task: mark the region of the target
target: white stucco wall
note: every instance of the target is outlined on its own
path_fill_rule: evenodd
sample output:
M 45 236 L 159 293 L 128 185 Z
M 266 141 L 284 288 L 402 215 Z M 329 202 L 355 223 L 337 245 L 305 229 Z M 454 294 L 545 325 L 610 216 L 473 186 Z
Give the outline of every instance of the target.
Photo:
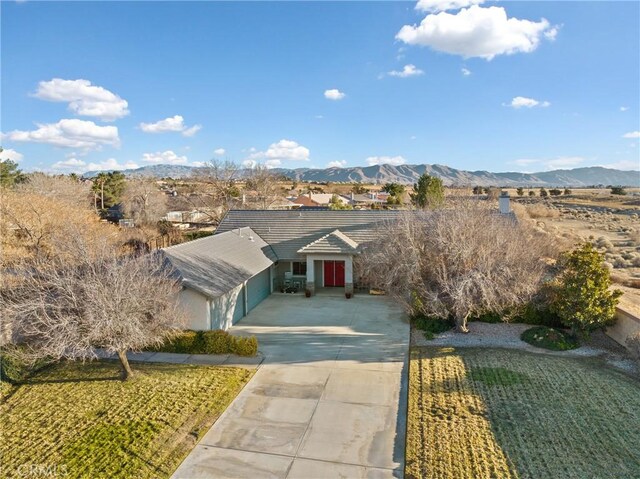
M 234 312 L 236 311 L 236 308 L 241 308 L 240 318 L 244 316 L 245 308 L 245 298 L 243 292 L 243 284 L 241 284 L 226 294 L 211 300 L 211 329 L 219 329 L 226 330 L 233 325 Z
M 206 296 L 190 288 L 186 287 L 180 292 L 179 297 L 180 307 L 186 317 L 187 321 L 185 325 L 185 329 L 201 330 L 205 330 L 209 329 L 209 305 Z

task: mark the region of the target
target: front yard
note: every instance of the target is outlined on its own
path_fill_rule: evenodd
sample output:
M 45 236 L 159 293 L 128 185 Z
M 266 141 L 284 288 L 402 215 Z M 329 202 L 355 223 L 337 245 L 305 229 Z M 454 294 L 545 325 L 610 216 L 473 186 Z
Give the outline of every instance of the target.
M 411 352 L 406 470 L 406 478 L 567 478 L 623 478 L 640 477 L 640 383 L 604 365 L 598 359 L 557 357 L 514 350 L 434 347 L 413 348 Z
M 9 387 L 3 382 L 0 409 L 2 421 L 0 448 L 0 477 L 14 477 L 36 474 L 70 478 L 157 478 L 168 477 L 254 373 L 244 369 L 166 364 L 133 364 L 137 377 L 125 383 L 118 380 L 118 365 L 113 362 L 100 362 L 85 364 L 69 362 L 57 365 L 38 374 L 21 386 Z

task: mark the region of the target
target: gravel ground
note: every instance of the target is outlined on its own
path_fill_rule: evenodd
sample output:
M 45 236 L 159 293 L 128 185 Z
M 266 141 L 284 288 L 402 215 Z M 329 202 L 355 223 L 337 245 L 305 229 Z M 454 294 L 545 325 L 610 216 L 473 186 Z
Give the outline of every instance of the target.
M 630 357 L 625 348 L 601 332 L 594 333 L 589 341 L 578 348 L 567 351 L 552 351 L 535 347 L 519 339 L 522 333 L 533 326 L 528 324 L 512 323 L 494 323 L 472 322 L 468 324 L 470 332 L 466 334 L 457 333 L 453 330 L 437 335 L 433 340 L 426 340 L 421 331 L 412 327 L 411 336 L 411 346 L 471 347 L 480 347 L 517 349 L 540 354 L 546 354 L 569 357 L 601 357 L 609 365 L 625 372 L 640 376 L 640 368 L 637 362 Z

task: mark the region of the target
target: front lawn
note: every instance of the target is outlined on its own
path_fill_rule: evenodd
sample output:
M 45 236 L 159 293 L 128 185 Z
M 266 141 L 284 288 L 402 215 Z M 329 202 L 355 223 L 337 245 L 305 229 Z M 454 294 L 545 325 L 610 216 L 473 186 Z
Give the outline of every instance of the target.
M 462 349 L 429 347 L 413 349 L 411 353 L 406 478 L 529 478 L 542 479 L 623 478 L 640 477 L 640 382 L 604 366 L 599 360 L 539 355 L 518 351 L 494 349 Z
M 8 387 L 3 383 L 3 401 L 0 405 L 1 429 L 0 454 L 2 458 L 0 477 L 18 477 L 26 471 L 54 472 L 64 478 L 156 478 L 169 477 L 198 440 L 235 397 L 254 372 L 243 369 L 165 364 L 132 364 L 137 376 L 129 382 L 118 381 L 118 365 L 114 362 L 77 363 L 66 362 L 41 372 L 20 386 Z

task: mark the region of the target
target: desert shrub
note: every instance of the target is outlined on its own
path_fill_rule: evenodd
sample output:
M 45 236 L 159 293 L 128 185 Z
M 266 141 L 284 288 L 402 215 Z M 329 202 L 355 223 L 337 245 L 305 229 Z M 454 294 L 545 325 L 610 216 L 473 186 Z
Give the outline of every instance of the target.
M 611 187 L 611 194 L 614 195 L 626 195 L 627 193 L 624 187 L 618 186 L 615 186 Z
M 549 190 L 549 194 L 552 196 L 558 196 L 562 194 L 562 190 L 555 188 Z
M 559 216 L 559 212 L 556 210 L 544 205 L 538 204 L 534 204 L 536 205 L 531 205 L 527 207 L 527 212 L 530 218 L 534 219 L 541 218 L 555 218 Z
M 548 198 L 548 192 L 545 188 L 541 187 L 539 190 L 540 197 L 546 198 L 547 196 Z
M 189 241 L 206 237 L 213 235 L 213 231 L 191 231 L 189 232 L 185 232 L 183 235 L 185 241 Z
M 528 192 L 528 196 L 532 197 L 536 195 L 535 191 L 531 190 Z
M 411 318 L 414 327 L 422 331 L 426 339 L 433 339 L 434 335 L 437 334 L 448 331 L 454 327 L 454 321 L 450 319 L 445 319 L 434 317 L 421 315 L 417 315 Z
M 559 263 L 560 273 L 550 286 L 552 297 L 550 306 L 551 311 L 558 315 L 565 326 L 572 328 L 573 332 L 588 336 L 591 331 L 602 328 L 615 322 L 615 308 L 619 298 L 623 293 L 619 290 L 610 290 L 611 282 L 610 271 L 604 264 L 604 257 L 588 242 L 571 251 L 563 254 Z
M 577 348 L 579 343 L 576 337 L 561 330 L 544 326 L 537 327 L 531 328 L 522 333 L 521 339 L 531 345 L 545 349 L 563 351 Z
M 614 247 L 611 241 L 608 239 L 602 236 L 600 236 L 597 240 L 595 245 L 599 248 L 603 248 L 607 250 L 608 252 L 612 251 Z

